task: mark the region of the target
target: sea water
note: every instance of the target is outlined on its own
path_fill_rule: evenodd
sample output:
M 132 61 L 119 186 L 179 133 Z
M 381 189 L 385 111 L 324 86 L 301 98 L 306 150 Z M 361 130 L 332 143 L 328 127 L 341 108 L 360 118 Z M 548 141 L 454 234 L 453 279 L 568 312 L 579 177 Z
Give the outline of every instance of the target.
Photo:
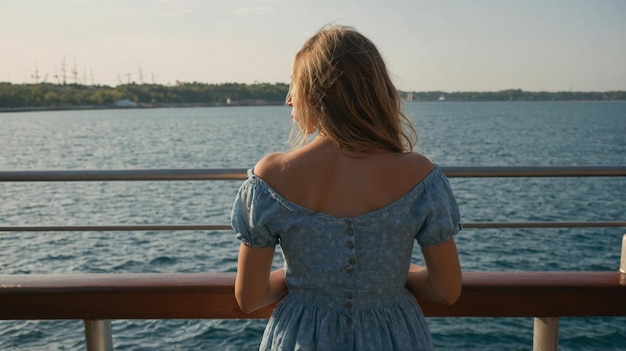
M 32 112 L 0 114 L 0 170 L 81 170 L 199 168 L 249 168 L 266 153 L 287 150 L 286 139 L 291 127 L 290 110 L 282 106 L 232 107 Z M 417 149 L 441 166 L 577 166 L 626 164 L 626 102 L 500 102 L 444 103 L 405 103 L 405 112 L 414 122 L 420 138 Z M 46 182 L 0 183 L 0 222 L 1 226 L 148 224 L 229 224 L 229 210 L 240 181 L 103 182 Z M 172 272 L 235 272 L 238 243 L 232 231 L 150 231 L 138 232 L 0 232 L 0 274 Z M 515 221 L 623 221 L 626 213 L 626 180 L 622 177 L 568 178 L 451 178 L 451 183 L 457 197 L 464 222 Z M 569 271 L 618 270 L 622 228 L 522 228 L 514 229 L 463 229 L 456 239 L 464 271 Z M 120 320 L 112 322 L 114 349 L 119 350 L 251 350 L 258 347 L 265 320 Z M 531 350 L 533 319 L 529 318 L 428 318 L 435 345 L 440 350 Z M 82 321 L 0 321 L 0 350 L 83 350 L 85 346 Z M 626 350 L 626 318 L 561 318 L 559 344 L 562 350 Z M 421 262 L 417 248 L 413 260 Z

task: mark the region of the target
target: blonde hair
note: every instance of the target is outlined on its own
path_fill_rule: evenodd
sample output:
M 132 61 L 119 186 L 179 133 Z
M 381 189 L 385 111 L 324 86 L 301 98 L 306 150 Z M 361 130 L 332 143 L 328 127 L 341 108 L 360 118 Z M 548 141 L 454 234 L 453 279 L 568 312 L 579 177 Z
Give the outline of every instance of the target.
M 389 76 L 384 61 L 376 47 L 371 41 L 351 27 L 337 26 L 326 26 L 305 42 L 302 48 L 295 56 L 292 81 L 287 97 L 288 103 L 292 98 L 298 105 L 299 112 L 297 134 L 292 127 L 291 140 L 297 144 L 305 145 L 310 129 L 306 126 L 314 126 L 320 134 L 328 138 L 342 150 L 357 152 L 379 152 L 383 151 L 399 153 L 412 151 L 416 141 L 417 135 L 410 121 L 401 111 L 401 99 Z

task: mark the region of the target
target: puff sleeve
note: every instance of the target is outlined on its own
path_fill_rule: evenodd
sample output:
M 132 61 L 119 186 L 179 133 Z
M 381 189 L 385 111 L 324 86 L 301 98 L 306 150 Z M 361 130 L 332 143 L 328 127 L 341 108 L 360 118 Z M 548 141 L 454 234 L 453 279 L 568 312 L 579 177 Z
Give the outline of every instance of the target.
M 448 180 L 438 169 L 437 173 L 431 182 L 425 188 L 425 197 L 422 208 L 423 217 L 423 222 L 415 236 L 415 238 L 421 247 L 425 247 L 440 244 L 451 238 L 461 230 L 460 217 L 459 209 Z
M 270 230 L 269 226 L 272 215 L 274 205 L 270 198 L 269 194 L 263 188 L 250 169 L 248 172 L 249 176 L 247 180 L 242 184 L 237 193 L 231 213 L 231 225 L 237 234 L 237 238 L 247 245 L 255 247 L 267 247 L 276 246 L 279 242 L 278 236 Z

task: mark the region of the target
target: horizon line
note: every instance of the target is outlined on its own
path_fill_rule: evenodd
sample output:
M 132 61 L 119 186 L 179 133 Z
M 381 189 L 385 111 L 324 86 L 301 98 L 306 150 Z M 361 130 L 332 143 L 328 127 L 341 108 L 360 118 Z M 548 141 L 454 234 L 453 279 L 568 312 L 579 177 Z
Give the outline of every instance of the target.
M 108 87 L 115 88 L 119 86 L 136 85 L 150 85 L 167 86 L 169 87 L 188 84 L 211 85 L 218 85 L 233 84 L 250 86 L 257 85 L 290 85 L 289 83 L 279 82 L 269 83 L 271 82 L 256 82 L 252 83 L 232 82 L 211 83 L 194 81 L 190 82 L 178 81 L 174 84 L 170 83 L 145 83 L 132 82 L 113 85 L 105 84 L 96 84 L 68 83 L 39 82 L 33 83 L 21 83 L 6 81 L 0 81 L 0 85 L 4 84 L 13 85 L 29 86 L 42 85 L 65 86 L 98 87 Z M 540 92 L 551 93 L 598 93 L 621 92 L 626 92 L 626 88 L 622 90 L 531 90 L 519 88 L 507 88 L 509 89 L 489 90 L 442 90 L 438 89 L 434 90 L 409 90 L 397 89 L 397 91 L 409 93 L 444 93 L 448 94 L 461 93 L 489 93 L 515 91 L 538 93 Z

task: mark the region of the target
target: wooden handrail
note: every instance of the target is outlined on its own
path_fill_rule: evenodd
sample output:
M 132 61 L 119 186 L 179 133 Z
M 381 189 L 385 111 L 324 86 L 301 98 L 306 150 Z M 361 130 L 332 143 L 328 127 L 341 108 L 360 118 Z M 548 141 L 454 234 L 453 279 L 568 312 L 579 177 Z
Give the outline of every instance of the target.
M 271 312 L 273 305 L 251 314 L 245 314 L 239 310 L 234 298 L 234 273 L 134 273 L 130 274 L 74 274 L 52 275 L 0 275 L 0 320 L 80 319 L 84 320 L 129 319 L 216 319 L 267 318 Z M 546 317 L 569 316 L 626 316 L 626 275 L 618 272 L 465 272 L 463 278 L 463 293 L 455 305 L 447 306 L 424 300 L 419 301 L 426 316 L 469 317 Z

